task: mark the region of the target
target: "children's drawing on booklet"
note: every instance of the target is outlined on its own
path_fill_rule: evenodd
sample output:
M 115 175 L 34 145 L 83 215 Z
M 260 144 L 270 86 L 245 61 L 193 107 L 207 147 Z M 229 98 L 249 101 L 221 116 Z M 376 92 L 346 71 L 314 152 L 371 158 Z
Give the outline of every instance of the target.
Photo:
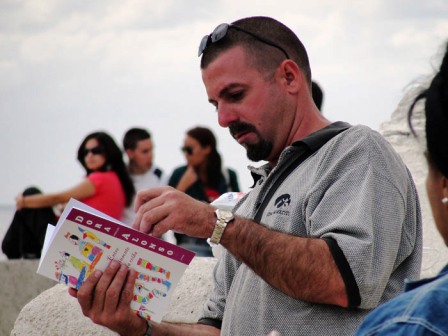
M 78 247 L 80 255 L 76 256 L 73 255 L 67 251 L 59 251 L 61 259 L 55 262 L 55 275 L 59 282 L 66 284 L 78 289 L 87 277 L 94 271 L 96 266 L 104 254 L 103 249 L 110 249 L 110 245 L 101 240 L 92 232 L 79 226 L 77 227 L 80 232 L 81 238 L 76 234 L 72 234 L 68 231 L 64 236 L 70 243 L 77 247 Z
M 98 235 L 91 231 L 78 225 L 77 228 L 80 233 L 73 234 L 68 230 L 64 235 L 68 242 L 77 248 L 76 254 L 71 251 L 63 250 L 59 251 L 60 259 L 54 262 L 55 270 L 55 277 L 59 282 L 78 289 L 94 270 L 103 257 L 107 258 L 108 254 L 103 251 L 111 249 L 111 245 L 106 241 L 101 240 Z M 136 313 L 143 318 L 150 319 L 153 311 L 148 305 L 153 301 L 162 300 L 166 298 L 171 288 L 170 278 L 171 274 L 170 270 L 162 267 L 140 257 L 134 267 L 137 272 L 137 277 L 134 289 L 133 303 L 130 305 L 136 305 Z M 113 254 L 117 255 L 117 251 Z
M 37 272 L 78 290 L 85 280 L 96 270 L 104 271 L 111 260 L 116 260 L 135 270 L 136 274 L 133 299 L 130 306 L 140 317 L 160 323 L 168 307 L 170 298 L 183 273 L 194 257 L 194 253 L 177 246 L 135 230 L 75 200 L 71 200 L 61 216 L 56 226 L 49 226 L 46 236 L 46 242 Z
M 171 288 L 171 283 L 169 280 L 171 272 L 159 266 L 153 264 L 149 261 L 139 257 L 137 261 L 137 280 L 135 284 L 133 301 L 139 303 L 140 305 L 137 311 L 138 315 L 149 320 L 152 313 L 147 306 L 151 301 L 163 300 L 167 295 Z

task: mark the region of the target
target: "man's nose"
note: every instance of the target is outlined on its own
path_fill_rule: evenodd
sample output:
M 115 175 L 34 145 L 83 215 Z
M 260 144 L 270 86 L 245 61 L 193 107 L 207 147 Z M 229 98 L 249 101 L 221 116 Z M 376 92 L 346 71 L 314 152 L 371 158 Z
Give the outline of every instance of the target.
M 224 105 L 220 105 L 217 110 L 218 114 L 218 122 L 220 126 L 225 128 L 229 126 L 232 123 L 238 120 L 238 113 L 234 110 L 228 106 Z

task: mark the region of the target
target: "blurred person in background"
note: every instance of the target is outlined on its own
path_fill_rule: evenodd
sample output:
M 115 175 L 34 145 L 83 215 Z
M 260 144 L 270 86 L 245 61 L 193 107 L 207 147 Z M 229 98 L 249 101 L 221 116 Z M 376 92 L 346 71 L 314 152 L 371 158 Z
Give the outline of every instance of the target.
M 154 145 L 153 140 L 149 131 L 143 128 L 135 128 L 137 127 L 127 130 L 123 138 L 123 147 L 128 159 L 127 169 L 132 180 L 136 191 L 144 189 L 159 187 L 167 185 L 167 182 L 163 170 L 153 164 L 154 158 Z M 133 201 L 131 205 L 126 207 L 121 220 L 126 224 L 132 226 L 135 216 Z M 162 236 L 163 239 L 172 243 L 176 243 L 173 232 L 169 231 Z
M 240 191 L 239 185 L 235 171 L 229 168 L 223 168 L 221 156 L 218 152 L 216 138 L 210 129 L 203 127 L 196 127 L 187 131 L 182 149 L 188 164 L 175 169 L 170 178 L 168 184 L 198 200 L 210 203 L 217 199 L 222 194 L 231 191 Z M 212 256 L 212 250 L 206 239 L 190 237 L 182 234 L 175 233 L 176 238 L 178 245 L 196 252 L 198 256 Z
M 322 112 L 322 106 L 323 102 L 324 94 L 322 89 L 318 83 L 314 81 L 312 81 L 312 85 L 311 87 L 312 91 L 312 95 L 314 103 L 315 103 L 317 108 Z
M 76 185 L 64 191 L 44 194 L 36 187 L 27 188 L 24 192 L 16 197 L 16 212 L 2 243 L 2 251 L 10 259 L 26 258 L 31 259 L 40 257 L 45 235 L 47 224 L 56 224 L 57 216 L 53 210 L 54 206 L 64 206 L 72 197 L 116 219 L 121 219 L 125 207 L 131 204 L 135 191 L 134 187 L 123 160 L 122 152 L 111 136 L 104 132 L 95 132 L 86 136 L 79 147 L 77 154 L 77 158 L 86 171 L 86 178 Z

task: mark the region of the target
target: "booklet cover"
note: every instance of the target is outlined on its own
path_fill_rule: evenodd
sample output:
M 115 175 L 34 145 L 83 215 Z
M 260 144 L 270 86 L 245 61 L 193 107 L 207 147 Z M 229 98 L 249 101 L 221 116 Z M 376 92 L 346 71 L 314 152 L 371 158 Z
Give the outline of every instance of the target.
M 168 307 L 171 296 L 185 270 L 195 256 L 193 252 L 138 231 L 78 201 L 72 199 L 67 205 L 56 226 L 49 225 L 47 231 L 41 258 L 37 273 L 74 288 L 79 288 L 91 273 L 97 269 L 103 271 L 111 260 L 117 260 L 136 270 L 137 275 L 131 307 L 140 317 L 160 323 Z

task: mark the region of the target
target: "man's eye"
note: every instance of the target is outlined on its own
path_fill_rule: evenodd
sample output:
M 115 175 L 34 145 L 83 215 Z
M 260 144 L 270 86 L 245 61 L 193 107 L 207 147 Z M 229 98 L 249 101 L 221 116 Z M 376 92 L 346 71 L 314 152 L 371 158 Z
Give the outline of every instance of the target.
M 244 95 L 245 94 L 241 91 L 233 93 L 232 93 L 229 95 L 231 100 L 236 101 L 238 101 L 242 99 Z

